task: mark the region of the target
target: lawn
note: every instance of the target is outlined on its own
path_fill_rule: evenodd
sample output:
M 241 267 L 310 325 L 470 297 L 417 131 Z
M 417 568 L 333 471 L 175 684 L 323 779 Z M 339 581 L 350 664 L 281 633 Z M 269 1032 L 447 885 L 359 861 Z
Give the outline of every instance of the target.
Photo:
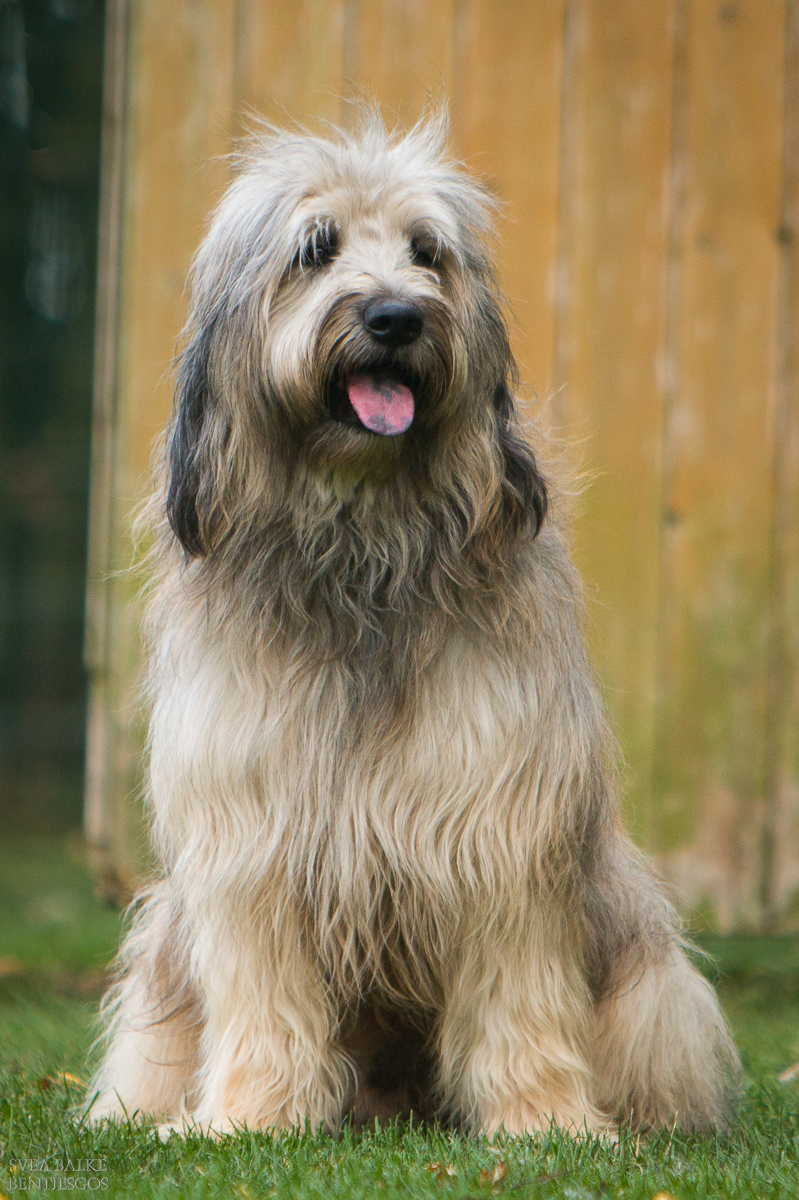
M 126 1125 L 98 1130 L 81 1127 L 70 1120 L 70 1108 L 80 1097 L 103 969 L 117 942 L 120 918 L 96 902 L 76 844 L 64 845 L 18 841 L 0 844 L 0 1196 L 20 1191 L 90 1191 L 119 1197 L 347 1197 L 434 1197 L 438 1200 L 487 1200 L 491 1197 L 591 1198 L 608 1197 L 792 1197 L 799 1197 L 799 1084 L 779 1084 L 777 1074 L 799 1058 L 799 937 L 703 939 L 715 959 L 721 996 L 743 1054 L 749 1082 L 738 1122 L 728 1135 L 705 1139 L 666 1131 L 650 1141 L 623 1133 L 618 1146 L 559 1135 L 520 1139 L 470 1139 L 438 1131 L 388 1128 L 362 1135 L 346 1132 L 338 1140 L 314 1133 L 276 1137 L 248 1133 L 216 1143 L 197 1137 L 161 1144 L 150 1129 Z

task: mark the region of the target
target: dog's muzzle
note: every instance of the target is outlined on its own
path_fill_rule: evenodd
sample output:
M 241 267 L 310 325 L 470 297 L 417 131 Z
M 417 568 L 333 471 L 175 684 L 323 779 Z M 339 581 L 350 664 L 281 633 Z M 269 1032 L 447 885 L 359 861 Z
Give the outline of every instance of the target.
M 354 412 L 362 426 L 370 432 L 386 436 L 395 436 L 405 432 L 412 424 L 415 413 L 415 398 L 412 390 L 388 369 L 373 372 L 348 375 L 344 381 L 348 398 Z M 374 300 L 364 309 L 363 322 L 372 339 L 383 349 L 394 350 L 411 345 L 421 334 L 424 322 L 423 312 L 411 302 L 395 299 Z

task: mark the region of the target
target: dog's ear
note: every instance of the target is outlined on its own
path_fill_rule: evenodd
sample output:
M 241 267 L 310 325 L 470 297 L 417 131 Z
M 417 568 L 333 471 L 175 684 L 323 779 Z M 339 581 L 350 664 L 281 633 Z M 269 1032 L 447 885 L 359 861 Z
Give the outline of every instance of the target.
M 215 321 L 208 321 L 201 326 L 180 357 L 176 393 L 176 410 L 169 442 L 168 455 L 170 476 L 166 505 L 167 518 L 174 533 L 189 556 L 200 557 L 207 551 L 200 512 L 200 492 L 202 480 L 201 447 L 204 427 L 212 400 L 209 376 L 209 362 L 214 336 Z
M 496 388 L 493 400 L 498 419 L 499 445 L 504 460 L 503 501 L 509 522 L 518 527 L 527 519 L 532 519 L 534 526 L 534 535 L 538 534 L 547 513 L 548 499 L 546 482 L 537 465 L 533 452 L 517 431 L 515 405 L 506 378 Z

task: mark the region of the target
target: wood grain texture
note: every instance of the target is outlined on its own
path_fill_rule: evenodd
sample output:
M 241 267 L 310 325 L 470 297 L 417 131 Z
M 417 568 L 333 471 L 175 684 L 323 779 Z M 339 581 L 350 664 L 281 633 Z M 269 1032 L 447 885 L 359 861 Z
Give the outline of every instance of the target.
M 529 397 L 531 414 L 540 411 L 553 389 L 555 350 L 555 299 L 557 264 L 564 0 L 509 0 L 501 5 L 488 0 L 464 0 L 457 13 L 452 101 L 454 147 L 476 174 L 483 177 L 504 205 L 498 227 L 498 246 L 502 278 L 509 299 L 511 336 L 520 371 L 523 396 Z
M 761 891 L 764 926 L 774 929 L 787 908 L 796 911 L 795 897 L 799 894 L 799 0 L 789 0 L 786 31 L 782 219 L 778 232 L 780 272 L 775 450 L 771 628 L 766 721 L 766 808 L 764 824 Z
M 706 903 L 723 926 L 758 921 L 760 850 L 765 795 L 765 726 L 770 594 L 770 552 L 774 497 L 774 428 L 781 205 L 785 7 L 783 0 L 746 0 L 721 6 L 693 1 L 687 10 L 686 144 L 678 150 L 685 176 L 686 205 L 681 253 L 682 296 L 672 355 L 676 377 L 667 433 L 663 555 L 663 603 L 659 619 L 661 700 L 654 784 L 654 844 L 673 879 L 697 904 Z
M 557 374 L 562 429 L 577 442 L 577 455 L 595 476 L 582 501 L 575 553 L 588 585 L 592 623 L 592 646 L 629 766 L 628 816 L 646 842 L 651 821 L 649 802 L 654 737 L 663 396 L 657 367 L 665 323 L 664 263 L 668 240 L 668 189 L 672 134 L 672 13 L 670 4 L 643 5 L 634 0 L 609 4 L 601 0 L 571 0 L 567 30 L 560 258 L 559 272 Z
M 406 126 L 418 120 L 424 109 L 451 95 L 453 86 L 453 61 L 456 0 L 351 0 L 353 7 L 350 29 L 355 43 L 350 55 L 351 82 L 356 94 L 378 99 L 389 124 L 399 123 Z
M 227 182 L 228 166 L 221 156 L 229 149 L 234 81 L 234 0 L 183 0 L 165 21 L 163 7 L 151 0 L 132 4 L 126 39 L 127 51 L 124 188 L 119 220 L 119 318 L 117 323 L 114 454 L 109 498 L 110 552 L 108 557 L 106 670 L 93 678 L 89 751 L 89 776 L 102 772 L 104 818 L 93 825 L 103 829 L 104 844 L 99 847 L 101 872 L 115 872 L 124 883 L 135 874 L 143 862 L 144 842 L 139 796 L 143 741 L 137 697 L 139 682 L 139 610 L 136 580 L 130 575 L 132 511 L 148 488 L 152 449 L 172 410 L 172 364 L 185 314 L 185 278 L 209 212 Z
M 235 97 L 237 114 L 245 119 L 249 111 L 281 124 L 297 120 L 321 128 L 325 120 L 340 123 L 342 119 L 342 98 L 345 93 L 344 58 L 345 0 L 299 0 L 291 4 L 269 0 L 238 0 L 236 35 L 236 72 Z
M 130 182 L 126 220 L 127 262 L 124 337 L 120 347 L 121 391 L 129 408 L 127 462 L 132 486 L 147 469 L 153 442 L 171 411 L 173 385 L 171 371 L 177 337 L 185 319 L 185 279 L 212 208 L 229 179 L 229 167 L 223 156 L 230 150 L 234 96 L 235 0 L 183 0 L 170 8 L 168 20 L 158 0 L 138 0 L 132 50 L 136 70 L 131 72 Z
M 118 403 L 118 351 L 120 336 L 120 303 L 127 119 L 128 48 L 130 21 L 130 0 L 108 0 L 105 18 L 105 65 L 102 120 L 102 145 L 93 398 L 86 609 L 84 657 L 89 679 L 85 766 L 85 826 L 87 839 L 98 855 L 109 859 L 115 836 L 115 808 L 108 802 L 112 784 L 112 741 L 114 725 L 108 699 L 109 646 L 108 639 L 113 597 L 110 572 L 115 550 L 112 500 L 115 478 L 116 448 L 119 436 Z
M 107 96 L 116 98 L 117 137 L 104 139 L 103 264 L 100 284 L 87 657 L 92 673 L 87 824 L 109 848 L 105 861 L 123 874 L 135 870 L 141 821 L 134 795 L 141 753 L 135 706 L 138 612 L 131 583 L 113 574 L 130 561 L 130 510 L 146 484 L 151 446 L 172 404 L 171 364 L 185 313 L 184 278 L 210 211 L 229 177 L 225 156 L 255 111 L 281 123 L 297 120 L 314 128 L 353 121 L 352 97 L 379 101 L 389 122 L 406 126 L 445 95 L 450 105 L 454 149 L 500 196 L 498 259 L 512 309 L 511 331 L 531 414 L 548 399 L 543 423 L 576 447 L 572 459 L 594 476 L 577 513 L 576 557 L 587 579 L 592 647 L 628 763 L 630 824 L 694 907 L 715 924 L 777 926 L 799 908 L 799 122 L 799 0 L 349 0 L 176 0 L 167 8 L 150 0 L 109 0 L 112 17 L 128 4 L 131 18 L 107 56 Z

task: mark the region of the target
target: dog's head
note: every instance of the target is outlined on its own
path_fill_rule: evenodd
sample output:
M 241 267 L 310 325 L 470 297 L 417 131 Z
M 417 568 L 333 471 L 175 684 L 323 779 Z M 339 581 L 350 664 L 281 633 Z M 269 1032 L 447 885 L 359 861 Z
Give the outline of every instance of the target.
M 458 491 L 458 470 L 474 473 L 481 454 L 483 476 L 494 476 L 499 505 L 539 527 L 545 513 L 546 491 L 530 451 L 517 436 L 508 379 L 514 369 L 485 242 L 492 202 L 485 191 L 444 156 L 442 121 L 422 124 L 402 138 L 391 137 L 373 114 L 364 119 L 360 134 L 328 140 L 277 131 L 258 139 L 220 205 L 195 263 L 189 341 L 181 359 L 176 414 L 171 434 L 167 512 L 173 530 L 189 555 L 205 555 L 225 537 L 232 513 L 253 512 L 287 490 L 299 487 L 346 498 L 359 489 L 390 490 L 394 481 Z

